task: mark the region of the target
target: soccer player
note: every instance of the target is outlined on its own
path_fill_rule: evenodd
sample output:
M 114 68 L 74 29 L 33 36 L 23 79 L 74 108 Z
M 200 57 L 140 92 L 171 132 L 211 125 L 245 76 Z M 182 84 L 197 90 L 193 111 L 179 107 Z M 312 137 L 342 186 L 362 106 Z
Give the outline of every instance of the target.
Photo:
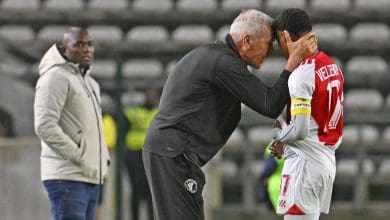
M 343 75 L 340 69 L 326 53 L 318 51 L 302 61 L 298 67 L 291 73 L 288 83 L 291 101 L 288 105 L 288 119 L 289 125 L 282 129 L 277 126 L 273 129 L 275 142 L 284 142 L 284 155 L 286 159 L 282 173 L 281 190 L 278 203 L 277 213 L 283 215 L 285 220 L 318 220 L 321 213 L 329 213 L 333 184 L 336 172 L 335 153 L 341 142 L 343 121 Z M 286 45 L 286 41 L 295 41 L 305 34 L 312 31 L 311 21 L 305 11 L 298 9 L 285 9 L 275 20 L 277 39 L 284 56 L 288 59 L 290 52 Z M 282 149 L 274 144 L 273 151 L 274 156 L 280 156 Z

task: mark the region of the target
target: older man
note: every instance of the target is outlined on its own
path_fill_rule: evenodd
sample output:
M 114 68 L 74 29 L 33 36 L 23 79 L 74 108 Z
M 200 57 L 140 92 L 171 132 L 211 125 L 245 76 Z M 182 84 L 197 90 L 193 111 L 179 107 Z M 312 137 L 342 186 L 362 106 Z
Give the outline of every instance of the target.
M 99 85 L 90 77 L 89 70 L 94 56 L 94 47 L 91 39 L 86 29 L 79 27 L 72 27 L 64 34 L 62 46 L 54 45 L 44 54 L 39 66 L 40 77 L 37 83 L 34 110 L 35 127 L 36 133 L 42 142 L 41 163 L 41 177 L 50 199 L 53 219 L 93 220 L 103 179 L 109 164 L 109 155 L 103 138 Z
M 161 99 L 158 111 L 148 131 L 143 152 L 143 160 L 153 199 L 154 215 L 157 220 L 204 220 L 202 190 L 205 183 L 204 175 L 200 167 L 206 164 L 222 147 L 238 124 L 241 114 L 241 102 L 257 112 L 266 116 L 275 118 L 280 114 L 289 97 L 287 81 L 291 71 L 295 69 L 301 60 L 311 54 L 316 47 L 312 32 L 297 42 L 288 44 L 292 52 L 280 77 L 274 86 L 270 88 L 248 71 L 247 64 L 258 69 L 264 59 L 272 50 L 273 39 L 271 26 L 273 22 L 270 17 L 257 10 L 248 10 L 241 13 L 232 23 L 229 34 L 226 39 L 227 43 L 217 43 L 198 47 L 187 54 L 180 60 L 166 82 Z

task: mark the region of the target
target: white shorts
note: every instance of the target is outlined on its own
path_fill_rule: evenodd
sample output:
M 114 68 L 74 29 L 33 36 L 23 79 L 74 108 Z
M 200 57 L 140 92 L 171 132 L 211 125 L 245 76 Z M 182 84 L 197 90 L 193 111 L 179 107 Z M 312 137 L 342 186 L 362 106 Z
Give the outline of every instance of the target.
M 277 214 L 286 215 L 301 215 L 319 213 L 328 213 L 330 205 L 334 179 L 334 175 L 330 174 L 319 167 L 314 166 L 305 159 L 297 155 L 291 158 L 287 158 L 284 164 L 282 175 L 281 186 L 277 210 Z

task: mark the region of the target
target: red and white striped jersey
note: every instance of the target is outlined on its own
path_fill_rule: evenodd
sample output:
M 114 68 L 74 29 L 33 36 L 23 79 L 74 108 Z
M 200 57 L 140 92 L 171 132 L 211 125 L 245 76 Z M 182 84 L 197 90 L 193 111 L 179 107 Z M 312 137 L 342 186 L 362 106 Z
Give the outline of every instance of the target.
M 331 169 L 327 169 L 333 172 L 335 164 L 334 151 L 339 147 L 342 138 L 343 120 L 343 90 L 344 80 L 342 72 L 332 59 L 322 51 L 307 58 L 292 72 L 288 82 L 291 99 L 292 104 L 287 112 L 293 114 L 305 113 L 305 101 L 310 109 L 306 113 L 311 115 L 309 134 L 304 140 L 295 141 L 286 146 L 285 153 L 288 154 L 295 153 L 316 164 L 321 164 Z M 294 100 L 296 104 L 294 108 Z

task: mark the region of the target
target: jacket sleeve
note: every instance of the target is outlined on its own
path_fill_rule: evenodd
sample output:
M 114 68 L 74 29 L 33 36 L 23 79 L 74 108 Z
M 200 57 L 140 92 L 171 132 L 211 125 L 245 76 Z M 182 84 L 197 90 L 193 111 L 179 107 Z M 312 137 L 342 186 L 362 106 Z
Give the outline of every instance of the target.
M 219 60 L 216 67 L 216 73 L 215 80 L 218 86 L 225 88 L 227 90 L 243 103 L 252 109 L 261 114 L 268 117 L 275 118 L 281 113 L 289 98 L 288 79 L 290 72 L 284 69 L 277 82 L 271 87 L 266 86 L 262 81 L 248 71 L 247 66 L 239 58 L 228 55 L 223 55 Z
M 53 72 L 58 68 L 53 68 L 52 70 L 46 73 L 38 81 L 36 87 L 36 91 L 34 105 L 34 126 L 37 136 L 44 142 L 54 151 L 60 155 L 65 159 L 75 163 L 79 162 L 81 155 L 81 151 L 77 144 L 62 130 L 58 123 L 69 92 L 69 81 L 58 72 Z

